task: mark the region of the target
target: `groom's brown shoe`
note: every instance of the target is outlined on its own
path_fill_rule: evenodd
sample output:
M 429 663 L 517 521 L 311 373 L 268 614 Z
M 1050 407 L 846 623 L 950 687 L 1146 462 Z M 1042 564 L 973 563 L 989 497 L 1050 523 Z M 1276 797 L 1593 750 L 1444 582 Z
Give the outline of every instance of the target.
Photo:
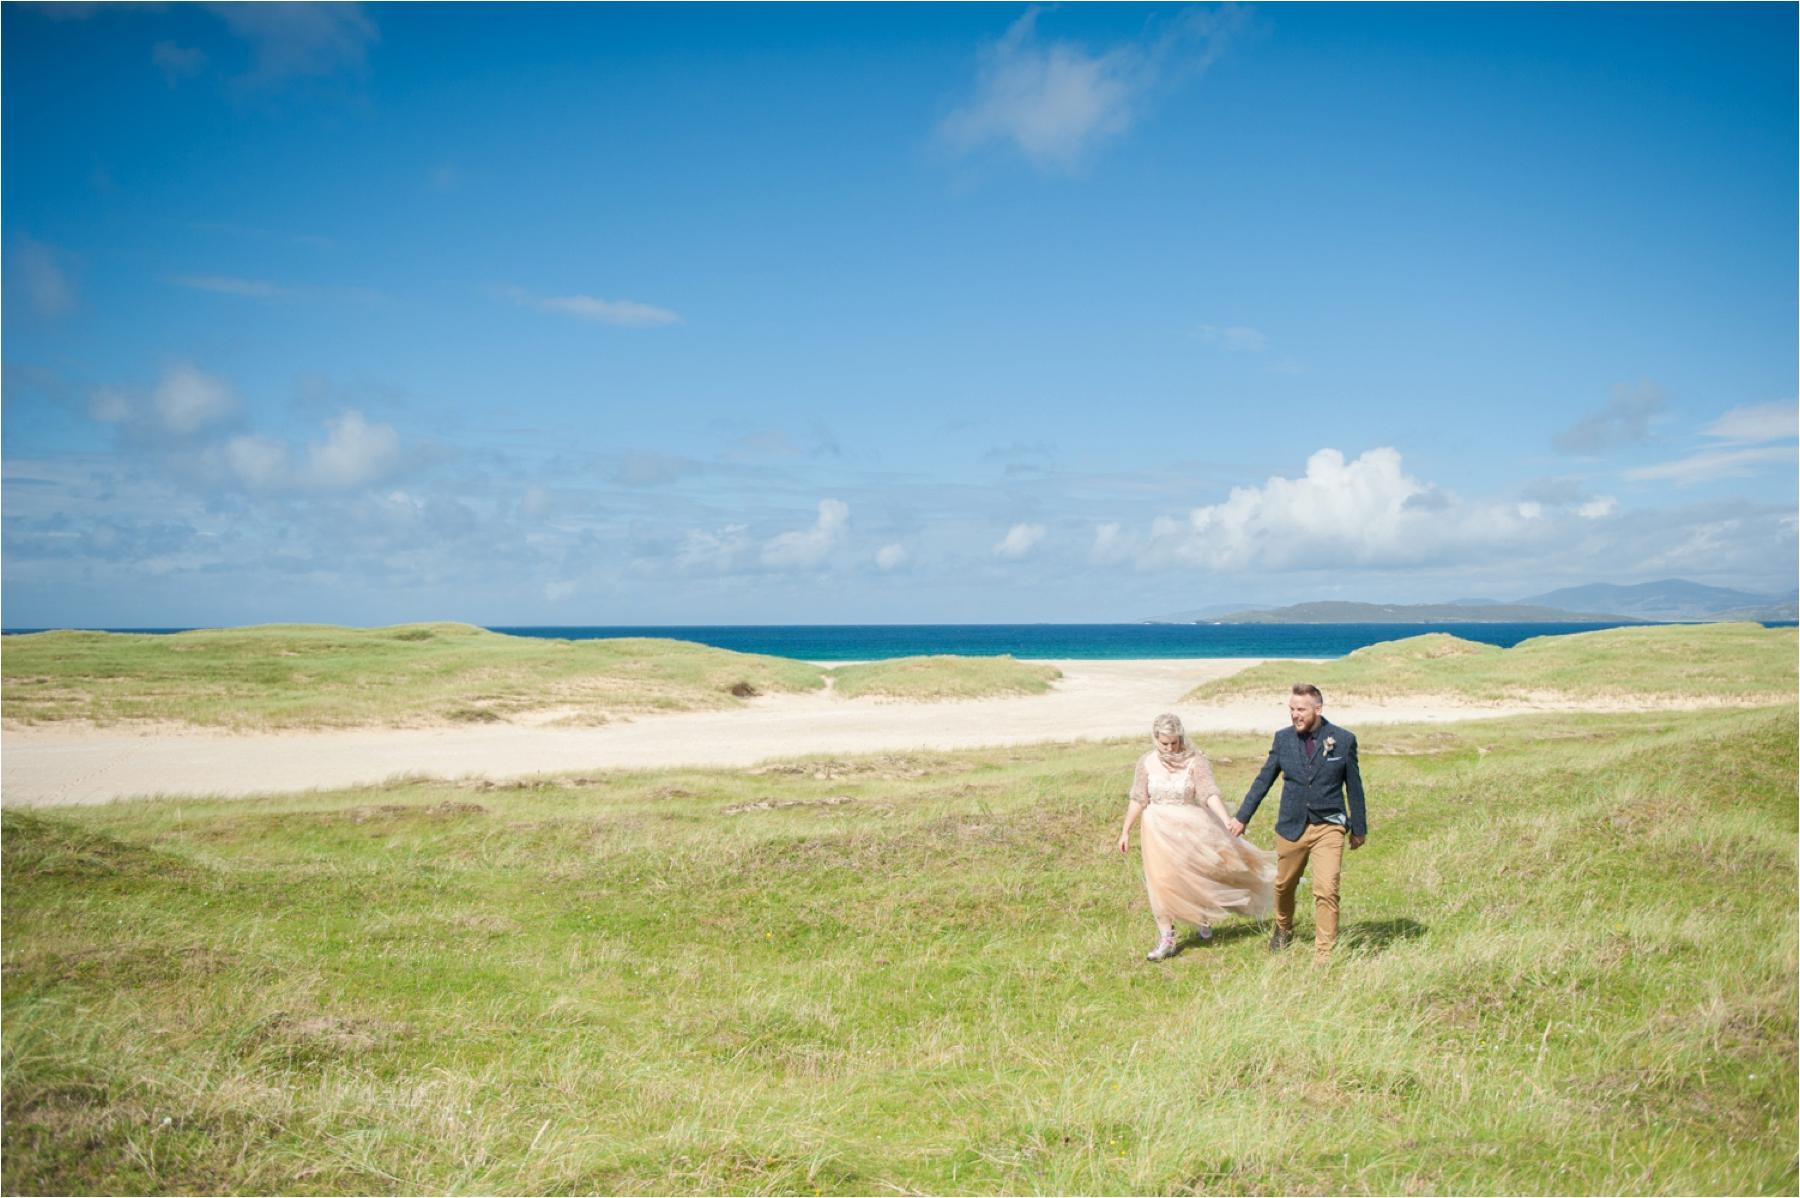
M 1289 946 L 1292 938 L 1291 933 L 1281 928 L 1277 925 L 1273 931 L 1269 941 L 1269 949 L 1271 953 L 1279 952 Z

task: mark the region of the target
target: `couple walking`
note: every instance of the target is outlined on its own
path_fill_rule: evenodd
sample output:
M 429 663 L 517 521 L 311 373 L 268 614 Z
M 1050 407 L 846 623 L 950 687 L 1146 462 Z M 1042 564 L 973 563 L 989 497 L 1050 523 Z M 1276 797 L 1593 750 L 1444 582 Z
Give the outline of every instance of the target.
M 1323 694 L 1311 684 L 1295 684 L 1288 701 L 1290 725 L 1276 732 L 1268 757 L 1234 817 L 1228 815 L 1205 755 L 1192 746 L 1177 715 L 1163 714 L 1152 723 L 1155 747 L 1139 758 L 1118 848 L 1127 852 L 1132 825 L 1142 819 L 1140 839 L 1146 888 L 1161 937 L 1147 958 L 1160 961 L 1176 952 L 1175 920 L 1196 924 L 1203 939 L 1211 936 L 1211 922 L 1232 913 L 1261 919 L 1273 906 L 1276 918 L 1269 949 L 1281 950 L 1292 940 L 1296 886 L 1311 861 L 1315 902 L 1315 951 L 1318 962 L 1328 961 L 1337 936 L 1339 883 L 1344 848 L 1358 849 L 1368 837 L 1355 735 L 1323 718 Z M 1279 773 L 1284 777 L 1273 856 L 1251 845 L 1241 834 Z

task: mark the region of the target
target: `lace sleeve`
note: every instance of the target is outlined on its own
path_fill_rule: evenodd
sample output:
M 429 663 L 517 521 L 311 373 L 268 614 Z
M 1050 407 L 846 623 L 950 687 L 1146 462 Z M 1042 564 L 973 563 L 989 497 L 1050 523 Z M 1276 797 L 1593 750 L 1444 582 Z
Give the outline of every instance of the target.
M 1210 797 L 1217 795 L 1222 796 L 1211 770 L 1209 761 L 1203 752 L 1197 752 L 1190 766 L 1191 775 L 1194 782 L 1196 800 L 1203 804 Z
M 1132 803 L 1143 804 L 1149 802 L 1148 777 L 1143 758 L 1141 756 L 1136 765 L 1132 786 L 1129 798 Z

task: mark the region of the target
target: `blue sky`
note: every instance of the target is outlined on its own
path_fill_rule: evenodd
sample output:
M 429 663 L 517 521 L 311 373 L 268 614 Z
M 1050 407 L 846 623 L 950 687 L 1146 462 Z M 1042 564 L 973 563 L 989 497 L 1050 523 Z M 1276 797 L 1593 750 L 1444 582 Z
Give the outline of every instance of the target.
M 1512 598 L 1564 585 L 1680 577 L 1759 591 L 1791 591 L 1796 573 L 1796 10 L 1793 5 L 1415 6 L 27 6 L 4 6 L 4 623 L 9 626 L 464 620 L 492 624 L 1110 621 L 1239 602 Z

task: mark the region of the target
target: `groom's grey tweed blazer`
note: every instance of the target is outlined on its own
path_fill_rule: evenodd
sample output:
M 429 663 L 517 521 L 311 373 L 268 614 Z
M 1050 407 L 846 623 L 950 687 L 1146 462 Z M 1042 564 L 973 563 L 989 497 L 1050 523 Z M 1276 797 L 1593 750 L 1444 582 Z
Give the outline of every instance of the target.
M 1285 778 L 1276 825 L 1276 833 L 1287 840 L 1299 840 L 1312 816 L 1312 823 L 1335 813 L 1347 817 L 1351 835 L 1367 836 L 1364 795 L 1358 762 L 1356 737 L 1348 730 L 1321 719 L 1314 733 L 1316 750 L 1310 759 L 1299 735 L 1291 725 L 1276 732 L 1267 760 L 1250 787 L 1237 814 L 1237 819 L 1247 825 L 1279 772 Z

